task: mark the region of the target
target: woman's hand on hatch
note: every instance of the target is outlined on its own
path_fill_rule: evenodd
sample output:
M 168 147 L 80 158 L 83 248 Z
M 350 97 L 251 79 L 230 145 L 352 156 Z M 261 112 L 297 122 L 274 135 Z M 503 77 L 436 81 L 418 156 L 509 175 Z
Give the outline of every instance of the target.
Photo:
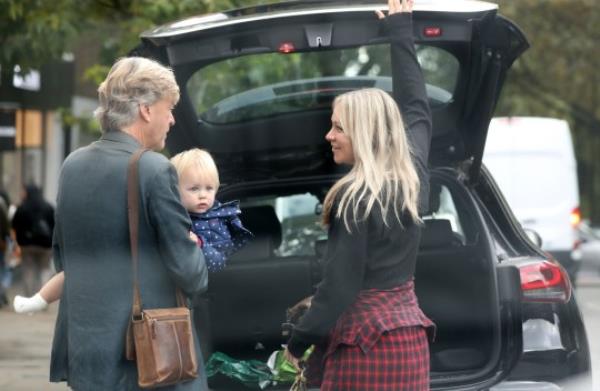
M 388 0 L 388 14 L 391 15 L 397 13 L 401 13 L 405 12 L 409 13 L 412 12 L 413 6 L 413 0 Z M 381 11 L 377 9 L 376 13 L 379 19 L 384 19 L 386 15 Z

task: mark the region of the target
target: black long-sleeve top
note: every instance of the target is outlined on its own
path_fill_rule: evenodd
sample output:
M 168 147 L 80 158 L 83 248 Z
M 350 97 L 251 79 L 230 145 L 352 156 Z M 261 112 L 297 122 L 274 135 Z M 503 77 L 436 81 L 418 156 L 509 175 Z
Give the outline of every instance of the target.
M 362 289 L 390 289 L 413 279 L 420 236 L 420 227 L 406 214 L 399 223 L 392 210 L 388 212 L 386 227 L 380 208 L 375 204 L 367 218 L 352 224 L 350 233 L 346 228 L 342 219 L 332 218 L 329 230 L 328 246 L 326 251 L 324 276 L 312 300 L 311 308 L 303 317 L 293 332 L 288 344 L 289 351 L 299 358 L 311 344 L 323 342 L 339 317 L 354 301 Z M 383 21 L 390 36 L 394 97 L 399 105 L 413 154 L 413 160 L 420 179 L 419 210 L 426 210 L 429 191 L 429 179 L 427 164 L 432 132 L 431 116 L 423 76 L 415 54 L 412 30 L 411 13 L 398 13 L 389 16 Z M 330 212 L 335 217 L 335 209 Z

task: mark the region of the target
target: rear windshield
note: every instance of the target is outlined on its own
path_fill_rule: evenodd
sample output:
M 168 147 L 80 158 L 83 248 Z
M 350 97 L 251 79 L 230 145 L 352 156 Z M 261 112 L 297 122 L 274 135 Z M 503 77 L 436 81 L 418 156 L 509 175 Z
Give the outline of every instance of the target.
M 232 123 L 309 109 L 330 108 L 332 99 L 340 93 L 361 88 L 376 87 L 391 92 L 392 86 L 388 43 L 344 49 L 284 54 L 278 53 L 257 54 L 233 58 L 208 65 L 192 75 L 187 84 L 187 90 L 199 118 L 204 121 L 217 124 Z M 417 55 L 425 77 L 429 99 L 433 108 L 447 103 L 452 99 L 459 70 L 458 60 L 450 53 L 437 47 L 416 45 Z

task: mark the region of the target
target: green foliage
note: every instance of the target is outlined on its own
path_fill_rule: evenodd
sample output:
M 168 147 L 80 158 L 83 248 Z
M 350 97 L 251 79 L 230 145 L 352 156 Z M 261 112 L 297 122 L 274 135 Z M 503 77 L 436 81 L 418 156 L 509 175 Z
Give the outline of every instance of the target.
M 92 82 L 94 85 L 98 85 L 105 79 L 108 74 L 110 70 L 110 66 L 106 65 L 95 64 L 85 70 L 84 75 L 85 80 Z
M 18 63 L 23 72 L 33 67 L 37 67 L 51 59 L 60 59 L 67 44 L 76 34 L 79 26 L 75 0 L 56 0 L 52 1 L 34 0 L 0 0 L 0 53 L 0 63 L 7 69 Z
M 266 2 L 258 0 L 60 0 L 0 0 L 0 63 L 7 69 L 18 63 L 23 71 L 61 58 L 63 53 L 74 49 L 80 37 L 93 31 L 102 32 L 103 38 L 99 43 L 103 46 L 105 66 L 117 57 L 124 55 L 139 43 L 139 34 L 143 31 L 166 22 L 189 16 Z
M 259 0 L 65 0 L 0 0 L 0 64 L 3 71 L 11 69 L 18 64 L 23 74 L 31 69 L 39 68 L 46 63 L 60 60 L 64 53 L 74 51 L 81 43 L 83 38 L 88 38 L 85 43 L 91 41 L 98 45 L 100 53 L 96 63 L 84 71 L 84 79 L 94 85 L 99 84 L 105 77 L 115 59 L 125 55 L 139 43 L 139 34 L 143 31 L 167 22 L 194 15 L 263 3 Z M 85 119 L 71 117 L 66 110 L 62 118 L 70 123 L 75 121 L 84 128 L 93 133 L 98 130 L 95 122 Z
M 107 24 L 110 30 L 110 45 L 112 49 L 113 59 L 124 55 L 139 43 L 139 35 L 144 31 L 159 25 L 176 20 L 195 15 L 221 11 L 244 6 L 265 3 L 265 0 L 173 0 L 140 0 L 118 1 L 114 0 L 107 6 L 108 1 L 94 0 L 86 0 L 90 3 L 89 12 L 92 19 Z

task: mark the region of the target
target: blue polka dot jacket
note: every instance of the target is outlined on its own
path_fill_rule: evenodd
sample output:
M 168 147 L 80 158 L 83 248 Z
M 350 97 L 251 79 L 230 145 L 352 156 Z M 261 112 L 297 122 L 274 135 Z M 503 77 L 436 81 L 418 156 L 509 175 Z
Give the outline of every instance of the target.
M 243 226 L 239 216 L 241 213 L 239 206 L 239 201 L 232 201 L 224 203 L 215 200 L 214 204 L 210 209 L 203 213 L 190 213 L 190 217 L 192 221 L 192 231 L 202 240 L 202 249 L 207 265 L 209 272 L 215 272 L 225 268 L 228 257 L 237 251 L 253 237 L 253 234 Z

